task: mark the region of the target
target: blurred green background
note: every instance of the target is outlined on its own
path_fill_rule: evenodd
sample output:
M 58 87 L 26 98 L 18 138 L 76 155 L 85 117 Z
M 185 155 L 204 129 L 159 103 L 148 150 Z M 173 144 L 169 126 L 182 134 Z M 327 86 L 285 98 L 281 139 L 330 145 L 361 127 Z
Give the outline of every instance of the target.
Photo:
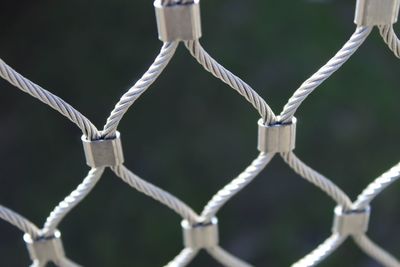
M 101 128 L 117 100 L 141 75 L 151 63 L 161 46 L 157 36 L 152 1 L 109 1 L 3 1 L 0 11 L 0 57 L 29 78 L 68 101 Z M 235 92 L 203 70 L 181 45 L 176 55 L 160 78 L 134 105 L 123 120 L 119 129 L 122 134 L 127 166 L 140 176 L 175 194 L 199 212 L 214 193 L 243 170 L 257 155 L 256 143 L 258 113 Z M 398 162 L 400 126 L 398 62 L 374 30 L 369 39 L 348 63 L 313 94 L 298 111 L 298 144 L 295 153 L 308 164 L 330 178 L 354 199 L 369 182 Z M 354 31 L 353 17 L 355 1 L 328 1 L 318 0 L 283 1 L 203 0 L 202 5 L 203 33 L 202 44 L 216 59 L 250 84 L 278 114 L 298 86 L 336 53 Z M 81 182 L 87 172 L 78 129 L 61 115 L 16 89 L 4 81 L 0 81 L 1 94 L 0 169 L 0 203 L 19 212 L 41 226 L 50 211 Z M 329 236 L 335 203 L 319 190 L 297 175 L 277 157 L 248 188 L 235 197 L 219 214 L 222 247 L 257 266 L 288 266 L 309 252 Z M 173 258 L 182 248 L 180 218 L 165 207 L 132 189 L 107 170 L 98 186 L 60 225 L 67 254 L 75 261 L 85 266 L 161 266 Z M 369 236 L 399 258 L 400 239 L 399 187 L 396 183 L 374 201 Z M 8 224 L 0 222 L 0 266 L 27 266 L 30 262 L 20 232 Z M 347 242 L 320 266 L 380 266 L 361 252 L 351 241 Z M 190 266 L 220 266 L 204 252 Z

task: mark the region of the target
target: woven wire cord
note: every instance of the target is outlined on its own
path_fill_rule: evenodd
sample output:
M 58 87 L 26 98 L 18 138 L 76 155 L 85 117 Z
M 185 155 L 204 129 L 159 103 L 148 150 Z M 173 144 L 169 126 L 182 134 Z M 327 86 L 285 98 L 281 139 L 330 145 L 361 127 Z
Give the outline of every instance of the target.
M 185 41 L 184 45 L 195 60 L 207 71 L 237 92 L 256 109 L 266 125 L 289 123 L 305 99 L 344 64 L 358 49 L 371 33 L 372 27 L 357 27 L 354 33 L 336 55 L 298 88 L 277 117 L 268 104 L 253 88 L 214 59 L 203 47 L 198 40 Z M 60 113 L 79 127 L 84 135 L 92 141 L 115 138 L 118 125 L 135 102 L 159 77 L 172 59 L 179 45 L 178 41 L 164 43 L 153 63 L 135 84 L 119 100 L 110 114 L 102 130 L 98 130 L 91 121 L 62 99 L 24 77 L 0 59 L 0 76 L 16 87 L 36 98 Z M 182 219 L 188 221 L 192 226 L 209 223 L 228 202 L 256 178 L 267 166 L 276 154 L 261 152 L 239 175 L 212 196 L 201 212 L 197 213 L 187 204 L 174 195 L 139 177 L 122 164 L 109 167 L 117 177 L 137 191 L 154 199 L 178 214 Z M 300 176 L 324 192 L 338 205 L 346 211 L 367 209 L 374 198 L 400 178 L 400 163 L 373 181 L 358 197 L 353 203 L 343 190 L 329 179 L 305 164 L 292 152 L 279 153 L 284 162 Z M 0 205 L 0 218 L 16 227 L 36 240 L 52 237 L 63 220 L 93 189 L 100 180 L 106 167 L 91 168 L 81 184 L 56 206 L 45 221 L 44 226 L 40 228 L 21 215 L 5 207 Z M 349 237 L 368 255 L 384 266 L 400 267 L 398 260 L 376 244 L 365 233 L 345 235 L 334 233 L 307 255 L 292 265 L 296 267 L 315 266 L 328 257 Z M 252 265 L 236 257 L 218 245 L 203 248 L 207 253 L 224 266 L 241 267 L 248 267 Z M 400 58 L 400 42 L 395 33 L 392 25 L 383 25 L 378 27 L 383 39 L 396 56 Z M 187 266 L 196 256 L 201 249 L 184 247 L 178 255 L 165 265 L 169 267 Z M 62 254 L 59 258 L 52 260 L 60 267 L 75 267 L 79 266 Z M 160 0 L 164 6 L 191 4 L 193 0 Z M 48 263 L 35 258 L 31 266 L 44 266 Z

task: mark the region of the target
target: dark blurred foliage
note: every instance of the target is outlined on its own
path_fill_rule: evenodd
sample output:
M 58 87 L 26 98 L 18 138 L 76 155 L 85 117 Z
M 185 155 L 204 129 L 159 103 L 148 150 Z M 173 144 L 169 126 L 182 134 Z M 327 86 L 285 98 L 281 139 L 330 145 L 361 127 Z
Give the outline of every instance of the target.
M 70 103 L 87 116 L 100 128 L 118 99 L 141 75 L 152 61 L 161 45 L 157 38 L 152 1 L 75 1 L 20 1 L 2 1 L 0 12 L 0 56 L 17 70 Z M 203 70 L 181 45 L 171 63 L 156 83 L 135 103 L 122 122 L 121 127 L 127 166 L 140 176 L 175 194 L 198 211 L 216 191 L 242 171 L 256 155 L 257 113 L 235 92 Z M 400 126 L 399 100 L 400 96 L 398 71 L 400 64 L 386 47 L 375 29 L 368 40 L 348 63 L 306 100 L 296 116 L 299 120 L 297 154 L 308 164 L 329 177 L 353 198 L 371 181 L 398 161 Z M 254 87 L 278 113 L 298 86 L 337 52 L 355 29 L 353 22 L 354 1 L 254 1 L 234 0 L 204 1 L 202 7 L 204 37 L 200 40 L 209 53 Z M 65 118 L 7 83 L 0 80 L 1 95 L 0 102 L 1 125 L 0 138 L 0 203 L 19 212 L 40 226 L 54 206 L 79 184 L 87 172 L 80 140 L 80 131 Z M 331 199 L 297 175 L 277 157 L 248 188 L 233 199 L 219 214 L 222 244 L 224 248 L 257 266 L 288 266 L 312 250 L 330 234 L 334 204 Z M 107 170 L 98 186 L 60 225 L 67 253 L 73 260 L 86 266 L 161 266 L 173 258 L 182 248 L 179 217 L 163 206 L 130 188 Z M 400 189 L 396 183 L 373 203 L 373 213 L 369 233 L 372 239 L 399 257 L 400 215 L 398 208 Z M 20 231 L 0 221 L 0 266 L 28 266 L 29 260 Z M 352 241 L 348 241 L 320 266 L 379 266 L 358 250 Z M 202 252 L 191 266 L 219 266 L 208 256 Z

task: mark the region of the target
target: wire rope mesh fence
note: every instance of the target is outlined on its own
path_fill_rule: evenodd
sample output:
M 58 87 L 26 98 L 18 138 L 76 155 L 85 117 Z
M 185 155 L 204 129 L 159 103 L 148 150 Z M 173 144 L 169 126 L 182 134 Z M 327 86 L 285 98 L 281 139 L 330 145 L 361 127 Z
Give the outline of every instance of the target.
M 21 230 L 32 261 L 32 266 L 45 266 L 50 262 L 62 267 L 81 266 L 72 261 L 64 251 L 58 226 L 68 214 L 91 193 L 98 183 L 106 169 L 111 170 L 115 176 L 137 191 L 159 202 L 182 218 L 183 247 L 179 254 L 164 266 L 188 266 L 201 250 L 206 252 L 223 266 L 244 267 L 253 265 L 229 252 L 220 244 L 218 212 L 235 196 L 249 185 L 269 164 L 274 157 L 281 157 L 284 163 L 302 178 L 326 194 L 337 206 L 333 212 L 332 235 L 325 240 L 307 255 L 295 262 L 292 266 L 314 266 L 323 261 L 342 245 L 346 239 L 351 238 L 365 254 L 384 266 L 400 266 L 398 260 L 387 251 L 375 243 L 368 235 L 369 218 L 373 211 L 370 206 L 372 201 L 400 177 L 400 164 L 396 165 L 369 184 L 354 201 L 332 180 L 310 167 L 294 153 L 296 141 L 296 129 L 302 126 L 294 116 L 304 100 L 347 62 L 369 37 L 372 31 L 376 27 L 384 41 L 396 57 L 400 57 L 399 41 L 392 26 L 397 20 L 400 1 L 394 0 L 358 0 L 357 5 L 354 32 L 340 50 L 324 65 L 300 86 L 289 99 L 281 112 L 275 113 L 266 99 L 241 78 L 233 73 L 212 57 L 199 41 L 202 34 L 200 15 L 200 2 L 189 0 L 176 1 L 170 0 L 156 0 L 154 4 L 156 12 L 159 37 L 163 42 L 158 54 L 150 66 L 133 86 L 126 91 L 112 109 L 102 129 L 98 129 L 92 121 L 66 101 L 20 74 L 0 58 L 0 76 L 14 86 L 52 108 L 74 124 L 83 132 L 82 140 L 87 164 L 90 169 L 81 183 L 50 212 L 42 227 L 36 225 L 27 218 L 4 206 L 0 206 L 0 218 Z M 211 197 L 202 210 L 198 212 L 182 199 L 137 175 L 125 165 L 122 141 L 128 134 L 118 132 L 118 126 L 130 109 L 142 95 L 153 85 L 168 66 L 178 49 L 186 49 L 188 54 L 207 72 L 235 91 L 244 98 L 260 117 L 258 124 L 258 156 L 240 173 Z

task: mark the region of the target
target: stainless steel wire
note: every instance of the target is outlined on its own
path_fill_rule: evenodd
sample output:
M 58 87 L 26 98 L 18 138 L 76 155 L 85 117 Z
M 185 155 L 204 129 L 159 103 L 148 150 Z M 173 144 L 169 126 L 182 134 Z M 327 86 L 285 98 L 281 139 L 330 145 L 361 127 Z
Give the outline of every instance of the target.
M 206 70 L 236 91 L 256 109 L 266 125 L 279 127 L 280 123 L 289 123 L 304 100 L 346 62 L 357 50 L 371 33 L 372 27 L 366 26 L 359 26 L 349 40 L 326 65 L 321 68 L 298 88 L 283 109 L 280 116 L 276 116 L 268 104 L 253 88 L 214 59 L 203 47 L 198 40 L 185 41 L 184 45 L 197 62 Z M 46 90 L 24 77 L 0 59 L 0 76 L 16 87 L 41 101 L 59 112 L 78 126 L 90 141 L 114 138 L 119 124 L 128 110 L 143 93 L 148 90 L 162 73 L 176 52 L 179 41 L 164 43 L 153 63 L 137 82 L 122 96 L 111 112 L 102 131 L 98 130 L 91 121 L 59 97 Z M 209 223 L 218 213 L 222 207 L 256 178 L 266 167 L 276 154 L 261 152 L 255 160 L 240 174 L 220 190 L 208 201 L 199 216 L 191 207 L 172 194 L 139 177 L 125 166 L 119 163 L 111 168 L 115 175 L 136 190 L 158 201 L 175 212 L 183 219 L 188 221 L 193 228 Z M 346 212 L 365 209 L 370 205 L 371 201 L 385 189 L 400 178 L 400 163 L 373 181 L 358 197 L 354 203 L 341 188 L 329 179 L 305 164 L 293 152 L 285 153 L 280 154 L 288 166 L 307 181 L 313 184 L 328 195 Z M 42 229 L 12 210 L 0 205 L 0 218 L 10 223 L 29 235 L 37 242 L 51 238 L 66 215 L 82 201 L 92 190 L 100 180 L 106 167 L 92 168 L 86 177 L 75 190 L 55 207 L 46 220 Z M 354 232 L 345 235 L 333 232 L 331 236 L 305 257 L 293 264 L 294 267 L 315 266 L 328 257 L 349 237 L 368 255 L 384 266 L 399 267 L 400 263 L 394 257 L 370 240 L 367 235 Z M 231 254 L 218 245 L 215 244 L 199 248 L 185 247 L 166 267 L 186 267 L 195 257 L 202 248 L 225 267 L 248 267 L 252 265 Z M 379 27 L 381 36 L 396 56 L 400 58 L 400 42 L 395 33 L 392 25 L 383 25 Z M 77 265 L 64 256 L 52 260 L 61 267 L 77 267 Z M 162 5 L 188 5 L 194 0 L 161 0 Z M 34 258 L 31 266 L 44 266 L 48 263 Z

